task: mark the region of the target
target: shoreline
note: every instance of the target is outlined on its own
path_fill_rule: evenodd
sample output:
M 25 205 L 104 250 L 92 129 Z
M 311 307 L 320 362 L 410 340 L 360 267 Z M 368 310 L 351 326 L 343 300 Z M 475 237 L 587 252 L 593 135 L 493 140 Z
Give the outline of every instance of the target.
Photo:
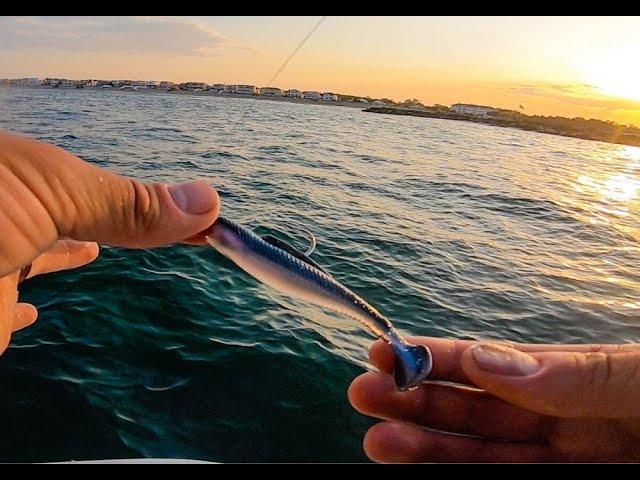
M 595 135 L 578 131 L 560 131 L 539 123 L 525 123 L 520 121 L 502 118 L 488 117 L 477 117 L 449 112 L 438 112 L 386 106 L 382 107 L 374 107 L 358 102 L 312 100 L 299 98 L 235 94 L 206 91 L 175 90 L 171 91 L 152 89 L 143 89 L 137 90 L 113 88 L 105 89 L 99 87 L 69 88 L 53 88 L 49 86 L 0 85 L 0 87 L 26 89 L 37 89 L 72 91 L 76 90 L 99 91 L 128 95 L 134 94 L 153 95 L 180 95 L 202 97 L 227 98 L 290 103 L 306 105 L 317 105 L 329 107 L 338 107 L 355 108 L 367 113 L 408 116 L 468 122 L 503 128 L 512 128 L 520 130 L 578 139 L 603 142 L 611 144 L 640 147 L 640 136 L 625 135 L 630 138 L 618 138 Z M 548 117 L 538 117 L 543 119 Z
M 57 87 L 53 88 L 45 85 L 38 86 L 10 85 L 0 85 L 0 87 L 26 89 L 72 91 L 92 91 L 121 94 L 178 95 L 206 97 L 246 99 L 264 101 L 284 102 L 311 105 L 317 105 L 333 107 L 339 106 L 343 107 L 364 109 L 368 105 L 356 102 L 313 100 L 298 98 L 236 94 L 230 93 L 216 93 L 209 91 L 203 91 L 197 92 L 189 90 L 171 90 L 146 89 L 134 90 L 131 89 L 121 90 L 117 88 L 85 87 L 81 88 L 65 88 Z
M 632 136 L 627 133 L 628 138 L 622 138 L 604 137 L 576 131 L 559 131 L 541 124 L 518 122 L 520 121 L 500 118 L 486 117 L 477 117 L 447 112 L 442 113 L 398 108 L 394 107 L 372 107 L 363 109 L 363 112 L 370 113 L 431 118 L 476 123 L 503 128 L 512 128 L 520 130 L 578 139 L 594 141 L 627 146 L 640 147 L 640 136 Z

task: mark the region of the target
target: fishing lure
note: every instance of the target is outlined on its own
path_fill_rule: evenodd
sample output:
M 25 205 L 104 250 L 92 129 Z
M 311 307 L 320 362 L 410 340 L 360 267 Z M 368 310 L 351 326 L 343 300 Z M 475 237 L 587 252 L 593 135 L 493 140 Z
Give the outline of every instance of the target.
M 299 251 L 287 243 L 272 236 L 260 237 L 252 231 L 220 216 L 206 233 L 207 242 L 216 250 L 256 279 L 288 296 L 299 299 L 338 313 L 346 315 L 360 322 L 375 335 L 388 343 L 395 353 L 394 379 L 397 387 L 401 390 L 407 390 L 420 384 L 430 373 L 432 366 L 432 356 L 428 348 L 420 345 L 412 345 L 403 340 L 390 321 L 363 299 L 337 281 L 319 265 L 308 257 L 315 247 L 313 236 L 311 248 L 305 253 Z

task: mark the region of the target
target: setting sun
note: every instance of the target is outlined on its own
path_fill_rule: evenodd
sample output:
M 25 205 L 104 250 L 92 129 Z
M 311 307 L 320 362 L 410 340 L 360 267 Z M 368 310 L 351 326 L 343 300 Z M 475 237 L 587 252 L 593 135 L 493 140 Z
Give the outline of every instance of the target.
M 586 81 L 599 89 L 603 94 L 636 100 L 640 100 L 640 65 L 637 61 L 637 53 L 640 49 L 640 45 L 634 45 L 612 50 L 600 52 L 585 59 L 583 65 Z

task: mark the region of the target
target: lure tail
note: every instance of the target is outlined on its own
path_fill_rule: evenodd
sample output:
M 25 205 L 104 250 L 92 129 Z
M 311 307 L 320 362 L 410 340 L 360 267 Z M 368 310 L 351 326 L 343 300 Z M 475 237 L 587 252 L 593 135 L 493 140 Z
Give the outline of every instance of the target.
M 419 345 L 413 345 L 402 342 L 394 341 L 391 344 L 395 354 L 395 360 L 394 377 L 396 385 L 400 390 L 408 390 L 417 386 L 426 379 L 431 371 L 433 365 L 431 352 L 427 347 Z

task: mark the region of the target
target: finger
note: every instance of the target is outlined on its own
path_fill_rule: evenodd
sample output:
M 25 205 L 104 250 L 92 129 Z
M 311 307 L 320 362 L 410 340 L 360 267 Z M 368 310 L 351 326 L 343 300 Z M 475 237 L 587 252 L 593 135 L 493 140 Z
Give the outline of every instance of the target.
M 0 170 L 2 181 L 0 192 L 0 223 L 3 227 L 0 239 L 0 277 L 31 262 L 61 236 L 125 247 L 140 248 L 153 247 L 177 242 L 201 232 L 214 223 L 219 211 L 219 198 L 215 190 L 203 181 L 182 185 L 153 184 L 148 185 L 120 176 L 85 162 L 59 148 L 9 134 L 0 134 Z
M 427 337 L 411 337 L 407 339 L 411 343 L 428 346 L 433 356 L 433 369 L 429 377 L 430 379 L 443 380 L 461 383 L 469 383 L 470 381 L 466 373 L 461 367 L 461 358 L 465 350 L 478 343 L 477 341 Z M 640 345 L 634 344 L 615 345 L 599 344 L 572 345 L 530 344 L 517 344 L 506 342 L 494 342 L 498 344 L 504 344 L 522 351 L 531 352 L 557 352 L 614 353 L 640 351 Z M 370 349 L 370 362 L 383 372 L 392 373 L 394 366 L 394 353 L 385 341 L 377 340 Z
M 382 419 L 404 421 L 444 431 L 486 437 L 491 439 L 524 442 L 542 441 L 550 430 L 553 420 L 549 418 L 516 407 L 480 390 L 439 384 L 426 383 L 413 390 L 402 392 L 398 391 L 391 376 L 385 374 L 369 372 L 357 377 L 349 388 L 349 399 L 353 406 L 361 413 Z
M 183 244 L 200 246 L 208 244 L 207 243 L 206 238 L 206 232 L 199 232 L 199 233 L 182 241 Z
M 54 244 L 54 246 L 33 261 L 31 270 L 27 278 L 32 278 L 39 275 L 78 268 L 86 265 L 94 261 L 99 256 L 99 246 L 93 242 L 82 242 L 71 240 L 60 240 Z
M 37 320 L 38 316 L 38 312 L 35 306 L 25 303 L 18 303 L 14 312 L 14 317 L 12 327 L 12 332 L 16 332 L 33 324 Z
M 464 352 L 461 362 L 462 367 L 471 381 L 492 394 L 515 405 L 543 414 L 561 417 L 597 417 L 616 418 L 638 416 L 640 401 L 640 352 L 606 353 L 556 352 L 537 352 L 527 353 L 501 345 L 487 344 L 478 344 Z
M 544 462 L 552 459 L 552 453 L 550 447 L 534 444 L 517 444 L 505 442 L 495 442 L 427 431 L 413 425 L 398 423 L 385 422 L 375 425 L 367 432 L 364 442 L 364 450 L 373 461 L 391 463 L 455 462 Z
M 17 287 L 18 275 L 18 271 L 4 277 L 0 277 L 0 354 L 2 354 L 7 347 L 9 343 L 13 326 L 14 313 L 18 297 Z

